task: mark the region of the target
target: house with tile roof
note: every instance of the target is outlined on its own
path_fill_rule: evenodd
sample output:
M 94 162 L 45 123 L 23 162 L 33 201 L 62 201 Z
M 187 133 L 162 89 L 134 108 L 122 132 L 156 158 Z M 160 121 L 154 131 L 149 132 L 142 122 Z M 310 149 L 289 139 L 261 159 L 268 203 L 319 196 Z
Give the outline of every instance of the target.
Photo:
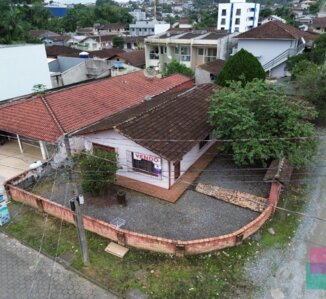
M 75 139 L 74 144 L 78 144 L 79 148 L 73 150 L 77 151 L 85 149 L 91 151 L 96 148 L 117 153 L 118 157 L 119 170 L 117 171 L 118 183 L 123 186 L 152 195 L 156 194 L 161 198 L 173 201 L 177 197 L 181 195 L 183 189 L 179 185 L 183 180 L 183 176 L 192 165 L 206 153 L 215 143 L 211 133 L 213 129 L 208 122 L 208 114 L 209 104 L 208 99 L 217 88 L 215 84 L 205 84 L 180 91 L 174 91 L 165 93 L 152 98 L 120 113 L 89 126 L 73 134 Z M 175 184 L 177 189 L 181 191 L 175 193 Z M 210 158 L 215 157 L 211 153 Z
M 195 79 L 196 85 L 198 85 L 206 83 L 213 83 L 218 75 L 222 70 L 225 64 L 225 60 L 219 59 L 204 64 L 202 64 L 196 67 L 195 72 Z
M 160 79 L 161 78 L 146 78 L 142 71 L 118 77 L 102 79 L 56 90 L 52 90 L 39 94 L 26 96 L 9 100 L 0 104 L 0 130 L 4 132 L 9 136 L 21 137 L 34 143 L 39 141 L 43 148 L 48 144 L 59 145 L 63 158 L 66 153 L 66 147 L 63 141 L 63 137 L 117 114 L 129 108 L 145 101 L 150 97 L 172 90 L 181 90 L 194 84 L 189 78 L 178 74 Z
M 313 19 L 311 26 L 312 30 L 319 33 L 325 33 L 326 31 L 326 17 L 320 17 Z
M 243 49 L 251 53 L 259 60 L 267 74 L 271 77 L 282 77 L 286 75 L 286 62 L 289 57 L 302 53 L 308 43 L 315 37 L 290 25 L 275 20 L 266 23 L 256 28 L 240 34 L 236 36 L 238 43 L 234 53 L 242 49 Z

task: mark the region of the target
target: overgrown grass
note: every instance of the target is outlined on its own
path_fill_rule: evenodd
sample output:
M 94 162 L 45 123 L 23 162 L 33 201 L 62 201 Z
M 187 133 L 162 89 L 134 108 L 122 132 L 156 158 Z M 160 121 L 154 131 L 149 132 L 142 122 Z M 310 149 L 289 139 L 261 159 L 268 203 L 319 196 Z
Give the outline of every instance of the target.
M 87 233 L 88 242 L 91 265 L 87 267 L 83 266 L 75 227 L 71 224 L 63 223 L 58 219 L 46 215 L 19 203 L 11 202 L 9 206 L 13 218 L 10 224 L 0 228 L 0 230 L 5 232 L 37 249 L 41 247 L 42 251 L 52 256 L 60 255 L 66 252 L 72 252 L 77 256 L 72 266 L 106 287 L 122 293 L 129 288 L 137 288 L 150 295 L 150 298 L 233 298 L 237 297 L 238 293 L 244 294 L 249 298 L 255 287 L 251 282 L 246 280 L 244 273 L 244 265 L 247 261 L 255 258 L 256 253 L 272 246 L 282 247 L 287 245 L 288 241 L 294 234 L 300 219 L 299 215 L 277 210 L 272 219 L 267 222 L 261 230 L 262 239 L 258 242 L 248 239 L 243 242 L 240 246 L 202 255 L 179 258 L 173 256 L 131 249 L 124 259 L 120 259 L 103 252 L 109 241 L 92 233 Z M 291 210 L 302 211 L 306 201 L 306 195 L 303 186 L 291 186 L 283 195 L 278 205 Z M 276 231 L 276 235 L 271 235 L 266 231 L 271 226 Z M 273 271 L 277 270 L 274 265 Z

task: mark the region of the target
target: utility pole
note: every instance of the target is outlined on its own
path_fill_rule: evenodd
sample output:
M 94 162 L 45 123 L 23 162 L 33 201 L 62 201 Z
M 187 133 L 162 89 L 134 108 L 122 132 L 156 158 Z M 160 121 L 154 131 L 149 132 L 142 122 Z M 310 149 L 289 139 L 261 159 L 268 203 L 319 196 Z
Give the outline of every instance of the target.
M 69 180 L 72 184 L 74 196 L 70 201 L 70 206 L 72 211 L 75 212 L 73 216 L 74 220 L 77 230 L 78 237 L 81 249 L 84 264 L 89 266 L 89 259 L 87 241 L 85 232 L 83 222 L 82 216 L 80 208 L 80 204 L 82 204 L 85 202 L 80 202 L 84 200 L 78 189 L 75 179 L 72 173 L 73 162 L 71 152 L 68 135 L 65 134 L 64 139 L 67 155 L 68 161 L 71 163 L 68 167 L 68 172 Z
M 73 197 L 70 201 L 71 210 L 76 213 L 74 215 L 74 220 L 76 225 L 78 237 L 81 249 L 84 264 L 89 266 L 89 261 L 88 248 L 85 231 L 84 228 L 83 221 L 81 213 L 79 200 L 78 195 L 77 197 Z

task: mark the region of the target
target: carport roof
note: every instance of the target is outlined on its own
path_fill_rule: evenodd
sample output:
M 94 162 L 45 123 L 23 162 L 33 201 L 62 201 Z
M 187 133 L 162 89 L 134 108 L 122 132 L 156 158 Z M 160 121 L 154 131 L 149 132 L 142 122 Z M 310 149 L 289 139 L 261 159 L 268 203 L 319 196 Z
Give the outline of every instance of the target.
M 158 95 L 188 82 L 193 82 L 188 78 L 178 74 L 173 75 L 162 79 L 156 78 L 147 79 L 142 72 L 136 72 L 127 75 L 93 81 L 54 91 L 49 91 L 41 96 L 31 96 L 27 98 L 14 99 L 0 104 L 0 130 L 5 131 L 38 140 L 42 140 L 50 142 L 57 142 L 64 133 L 71 133 L 98 121 L 142 102 L 149 96 Z

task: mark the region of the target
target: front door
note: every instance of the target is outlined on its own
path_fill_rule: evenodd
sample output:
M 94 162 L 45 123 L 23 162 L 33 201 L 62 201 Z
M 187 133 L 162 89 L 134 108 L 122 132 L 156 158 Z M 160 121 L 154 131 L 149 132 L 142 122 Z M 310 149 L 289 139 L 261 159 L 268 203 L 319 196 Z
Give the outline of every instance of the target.
M 174 179 L 176 180 L 180 175 L 180 161 L 176 161 L 175 163 L 174 161 Z

